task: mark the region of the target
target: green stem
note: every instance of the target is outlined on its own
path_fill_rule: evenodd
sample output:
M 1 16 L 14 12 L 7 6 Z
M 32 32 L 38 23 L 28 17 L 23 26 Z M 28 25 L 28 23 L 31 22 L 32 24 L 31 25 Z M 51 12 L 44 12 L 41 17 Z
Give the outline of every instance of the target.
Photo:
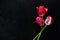
M 39 32 L 34 38 L 33 40 L 34 40 L 39 36 Z
M 34 40 L 39 36 L 39 32 L 34 38 L 33 40 Z
M 40 39 L 38 38 L 40 38 L 43 31 L 47 26 L 46 24 L 41 30 L 38 35 L 39 35 L 37 39 L 38 40 Z
M 44 21 L 43 15 L 42 17 L 43 21 Z M 41 28 L 42 30 L 42 25 Z
M 39 39 L 41 35 L 43 30 L 45 29 L 47 25 L 45 25 L 41 30 L 34 38 L 33 40 L 35 40 L 38 36 L 38 39 L 37 40 Z
M 37 40 L 39 40 L 40 36 L 41 36 L 42 32 L 40 32 L 38 37 Z

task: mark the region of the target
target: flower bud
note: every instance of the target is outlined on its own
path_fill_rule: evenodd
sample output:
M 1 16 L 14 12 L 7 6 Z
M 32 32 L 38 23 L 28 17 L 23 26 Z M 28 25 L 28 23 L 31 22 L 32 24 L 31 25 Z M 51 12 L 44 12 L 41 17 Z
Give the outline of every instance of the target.
M 46 8 L 43 6 L 38 6 L 40 7 L 36 7 L 37 12 L 39 16 L 44 16 L 48 10 L 48 8 Z
M 46 20 L 45 21 L 46 26 L 47 25 L 51 25 L 53 22 L 53 18 L 51 16 L 47 16 Z
M 40 17 L 39 16 L 37 17 L 36 18 L 35 24 L 36 23 L 41 26 L 45 25 L 44 24 L 44 20 Z

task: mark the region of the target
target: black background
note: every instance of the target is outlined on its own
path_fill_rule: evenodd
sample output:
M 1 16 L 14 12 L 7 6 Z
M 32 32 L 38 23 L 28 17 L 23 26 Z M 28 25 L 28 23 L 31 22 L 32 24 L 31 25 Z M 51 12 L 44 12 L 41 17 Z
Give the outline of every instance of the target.
M 16 40 L 16 1 L 14 0 L 0 0 L 0 40 Z
M 35 11 L 36 6 L 45 5 L 43 6 L 48 7 L 49 11 L 47 13 L 44 17 L 48 16 L 46 15 L 52 15 L 50 16 L 54 17 L 54 24 L 51 25 L 46 28 L 41 37 L 41 40 L 60 40 L 60 1 L 58 0 L 18 0 L 17 2 L 18 16 L 18 22 L 19 30 L 18 28 L 19 32 L 19 35 L 18 33 L 20 40 L 31 40 L 35 37 L 38 32 L 39 32 L 40 28 L 39 26 L 33 23 L 33 22 L 35 19 L 37 15 L 36 10 Z
M 35 19 L 37 15 L 36 11 L 35 7 L 36 9 L 36 6 L 45 5 L 43 6 L 48 7 L 49 11 L 47 13 L 44 17 L 48 16 L 46 15 L 52 15 L 50 16 L 54 17 L 54 24 L 51 25 L 46 28 L 41 37 L 41 40 L 60 40 L 60 14 L 59 16 L 60 12 L 60 1 L 58 0 L 1 0 L 0 3 L 0 40 L 32 40 L 36 35 L 39 31 L 40 30 L 40 26 L 38 26 L 38 25 L 33 23 L 33 22 Z

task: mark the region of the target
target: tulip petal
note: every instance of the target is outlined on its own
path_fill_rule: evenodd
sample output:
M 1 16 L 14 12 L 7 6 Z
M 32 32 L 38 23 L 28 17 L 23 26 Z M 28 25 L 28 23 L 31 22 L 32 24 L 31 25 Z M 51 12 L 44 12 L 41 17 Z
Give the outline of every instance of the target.
M 48 25 L 52 24 L 53 21 L 51 20 L 54 19 L 50 16 L 47 16 L 46 21 L 45 19 L 45 24 Z
M 42 26 L 44 25 L 44 22 L 42 18 L 41 17 L 37 17 L 35 22 L 39 25 Z

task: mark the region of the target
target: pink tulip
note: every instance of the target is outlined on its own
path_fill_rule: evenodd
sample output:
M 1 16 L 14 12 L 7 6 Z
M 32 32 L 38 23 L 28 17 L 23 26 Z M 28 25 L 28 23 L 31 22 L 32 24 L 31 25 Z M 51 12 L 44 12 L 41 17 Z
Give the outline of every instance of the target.
M 45 21 L 46 26 L 47 25 L 51 25 L 53 22 L 53 18 L 51 16 L 47 16 L 46 20 Z
M 36 23 L 41 26 L 45 25 L 44 24 L 44 20 L 40 17 L 39 16 L 37 17 L 36 18 L 35 24 Z

